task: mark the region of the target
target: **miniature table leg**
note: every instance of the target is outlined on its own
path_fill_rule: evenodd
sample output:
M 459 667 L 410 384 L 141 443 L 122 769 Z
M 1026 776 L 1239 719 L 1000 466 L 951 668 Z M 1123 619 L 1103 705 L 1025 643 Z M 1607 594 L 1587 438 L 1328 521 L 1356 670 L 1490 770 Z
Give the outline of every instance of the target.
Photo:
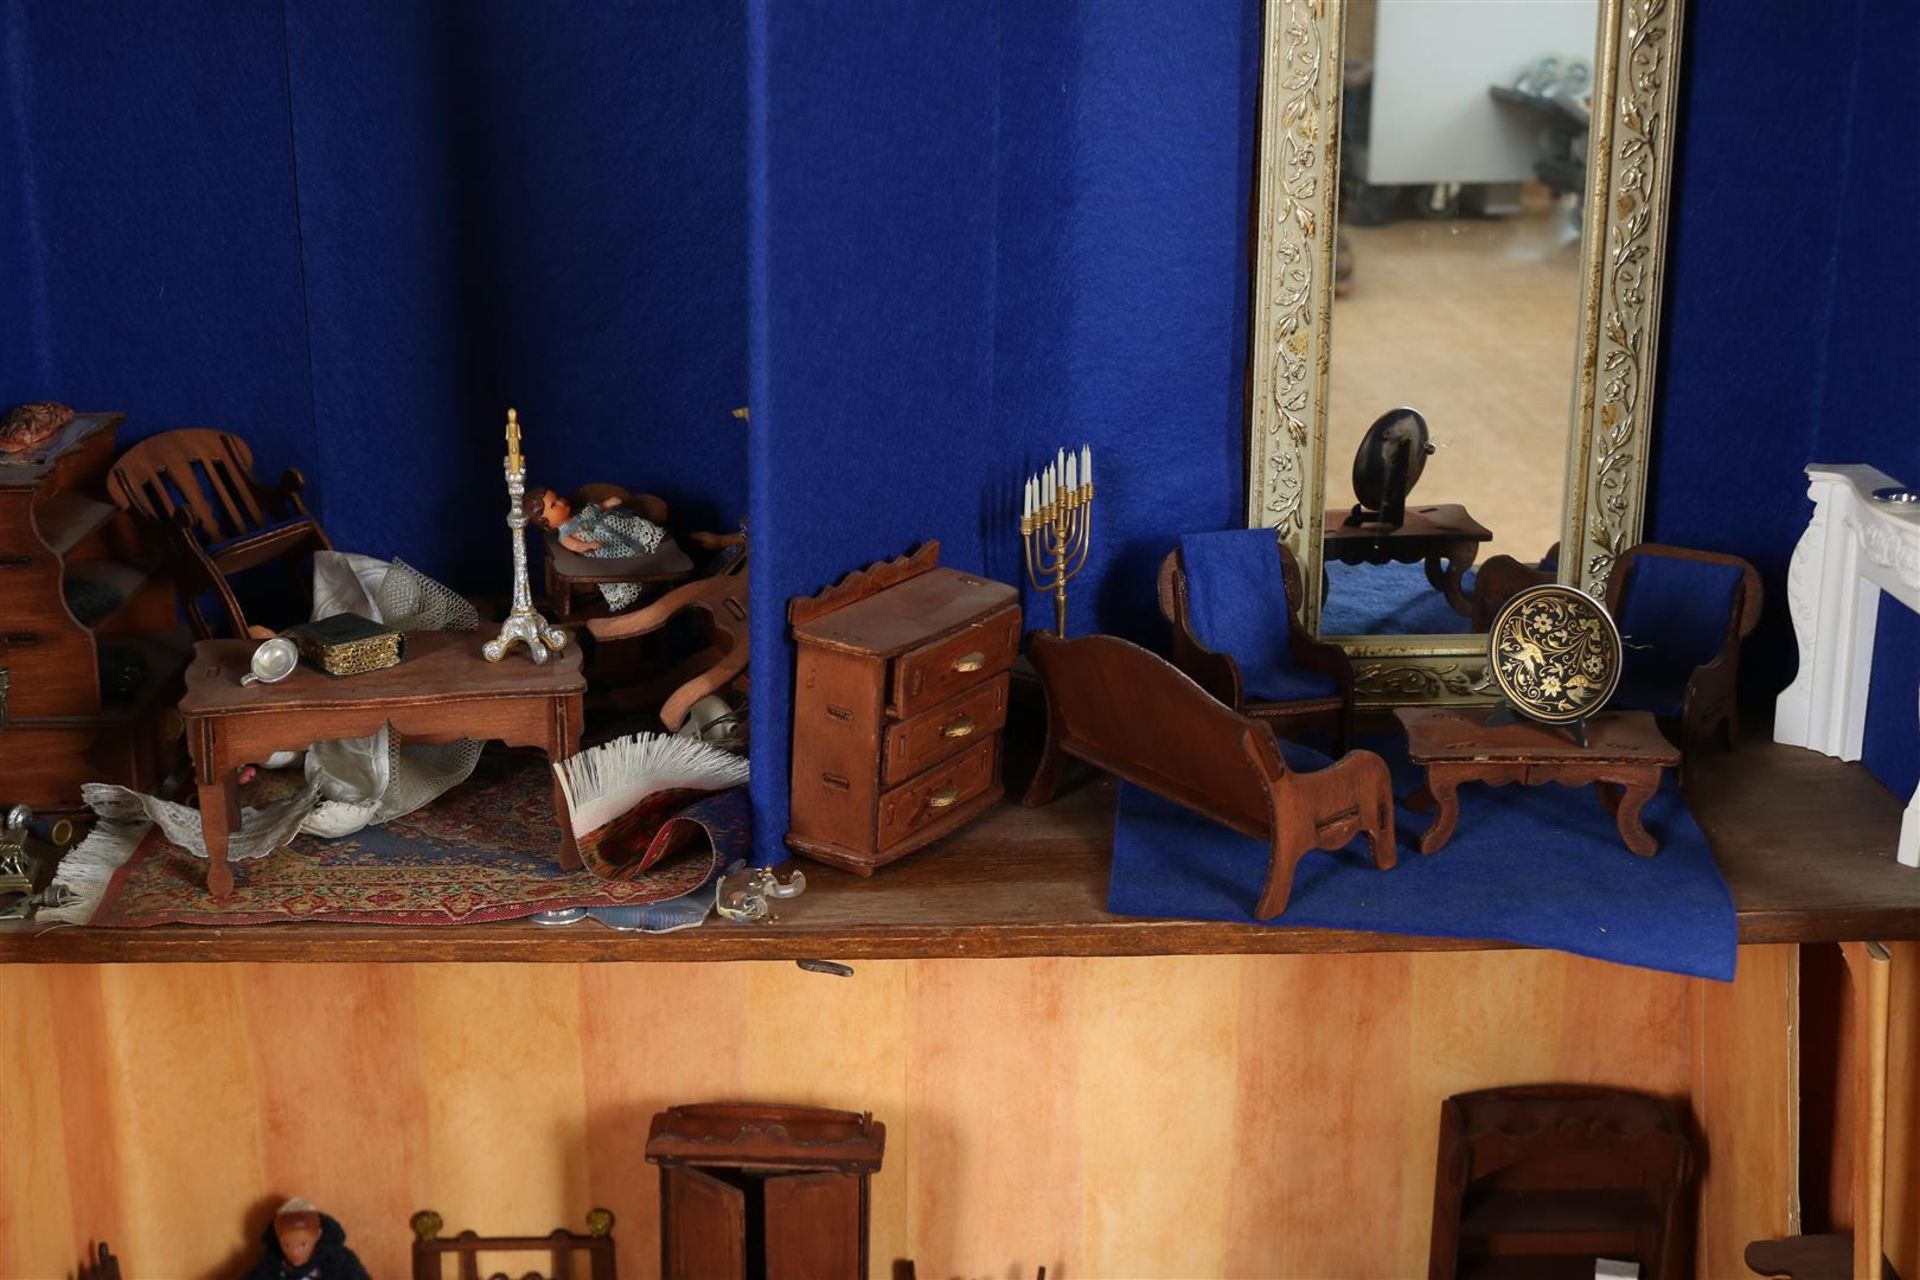
M 583 696 L 578 693 L 554 700 L 551 712 L 551 734 L 547 747 L 548 760 L 555 765 L 578 752 L 583 708 Z M 563 790 L 556 773 L 553 783 L 553 808 L 561 827 L 561 840 L 557 853 L 558 864 L 565 870 L 579 870 L 583 864 L 567 813 Z
M 1658 843 L 1639 821 L 1643 805 L 1658 791 L 1659 775 L 1656 769 L 1650 778 L 1644 773 L 1637 773 L 1631 780 L 1618 785 L 1601 783 L 1599 789 L 1602 801 L 1614 815 L 1623 841 L 1629 850 L 1641 857 L 1652 857 L 1658 852 Z
M 1462 779 L 1456 771 L 1432 764 L 1429 768 L 1425 791 L 1415 799 L 1430 800 L 1435 809 L 1435 815 L 1427 830 L 1421 836 L 1417 846 L 1422 855 L 1434 854 L 1445 845 L 1454 832 L 1458 817 L 1457 789 Z
M 1472 617 L 1472 602 L 1463 589 L 1463 575 L 1477 559 L 1478 544 L 1469 540 L 1448 545 L 1445 551 L 1427 555 L 1424 563 L 1425 571 L 1430 585 L 1442 592 L 1451 607 L 1462 616 Z M 1444 556 L 1445 568 L 1440 567 Z
M 236 771 L 226 769 L 217 779 L 201 781 L 198 788 L 201 813 L 202 832 L 208 855 L 207 884 L 210 894 L 217 899 L 231 896 L 234 886 L 234 877 L 228 861 L 229 834 L 239 829 L 241 808 L 238 797 Z

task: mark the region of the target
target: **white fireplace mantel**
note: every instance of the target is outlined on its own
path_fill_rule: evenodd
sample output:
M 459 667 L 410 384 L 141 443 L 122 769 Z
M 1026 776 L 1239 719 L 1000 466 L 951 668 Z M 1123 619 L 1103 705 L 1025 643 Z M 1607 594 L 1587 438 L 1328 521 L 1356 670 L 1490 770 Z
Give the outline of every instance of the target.
M 1791 558 L 1787 586 L 1788 604 L 1799 644 L 1800 666 L 1794 682 L 1778 698 L 1774 733 L 1777 742 L 1802 746 L 1850 761 L 1861 758 L 1878 612 L 1883 592 L 1920 613 L 1920 507 L 1875 502 L 1870 495 L 1877 489 L 1900 486 L 1897 480 L 1869 466 L 1813 464 L 1807 468 L 1815 511 Z M 1920 867 L 1920 792 L 1918 788 L 1905 811 L 1899 845 L 1900 862 Z

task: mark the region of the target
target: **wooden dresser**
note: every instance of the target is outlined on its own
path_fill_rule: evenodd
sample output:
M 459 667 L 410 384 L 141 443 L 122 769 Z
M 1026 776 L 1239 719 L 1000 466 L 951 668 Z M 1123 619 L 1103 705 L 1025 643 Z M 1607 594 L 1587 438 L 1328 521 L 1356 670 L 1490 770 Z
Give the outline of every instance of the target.
M 788 845 L 799 853 L 863 874 L 946 835 L 1000 800 L 1001 736 L 1007 714 L 1008 672 L 1017 655 L 1022 619 L 1014 587 L 938 566 L 938 543 L 928 543 L 915 553 L 862 570 L 814 596 L 793 599 L 788 610 L 798 648 Z
M 0 804 L 24 803 L 50 813 L 81 813 L 80 784 L 91 781 L 113 782 L 151 791 L 170 763 L 167 728 L 188 654 L 169 579 L 129 518 L 104 499 L 104 484 L 122 414 L 81 414 L 59 451 L 44 460 L 7 460 L 0 467 Z

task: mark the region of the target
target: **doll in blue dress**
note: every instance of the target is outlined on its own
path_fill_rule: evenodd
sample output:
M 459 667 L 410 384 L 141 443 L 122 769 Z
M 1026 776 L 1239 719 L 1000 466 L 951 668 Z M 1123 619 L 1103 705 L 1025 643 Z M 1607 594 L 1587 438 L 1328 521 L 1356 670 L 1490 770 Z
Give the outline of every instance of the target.
M 555 533 L 562 547 L 579 554 L 600 559 L 619 559 L 654 554 L 662 545 L 666 534 L 660 526 L 621 505 L 621 499 L 613 496 L 598 503 L 583 503 L 577 512 L 569 501 L 550 487 L 537 487 L 527 492 L 523 507 L 530 525 Z M 602 583 L 597 585 L 610 610 L 617 613 L 634 603 L 641 595 L 641 586 L 633 583 Z

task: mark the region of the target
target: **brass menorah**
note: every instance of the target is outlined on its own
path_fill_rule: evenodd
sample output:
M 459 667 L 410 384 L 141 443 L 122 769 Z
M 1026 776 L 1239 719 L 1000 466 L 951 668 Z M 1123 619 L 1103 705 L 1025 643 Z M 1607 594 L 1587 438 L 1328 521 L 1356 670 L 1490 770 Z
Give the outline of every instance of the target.
M 1056 636 L 1066 637 L 1067 584 L 1085 565 L 1090 547 L 1091 507 L 1093 496 L 1090 446 L 1083 445 L 1078 455 L 1060 449 L 1054 462 L 1026 480 L 1020 531 L 1023 537 L 1028 578 L 1036 591 L 1053 595 Z

